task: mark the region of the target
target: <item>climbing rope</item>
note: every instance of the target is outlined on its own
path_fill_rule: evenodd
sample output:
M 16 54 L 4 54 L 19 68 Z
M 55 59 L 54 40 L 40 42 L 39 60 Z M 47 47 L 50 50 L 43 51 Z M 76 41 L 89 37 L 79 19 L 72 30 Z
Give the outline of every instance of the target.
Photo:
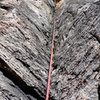
M 53 26 L 52 39 L 51 49 L 50 54 L 51 54 L 50 57 L 50 63 L 48 75 L 48 80 L 47 87 L 46 96 L 46 100 L 49 100 L 50 88 L 50 83 L 52 70 L 52 66 L 53 56 L 54 42 L 54 38 L 55 30 L 55 23 L 56 25 L 55 18 L 56 20 L 55 15 L 55 10 L 56 4 L 55 2 L 54 9 L 54 13 L 53 22 Z

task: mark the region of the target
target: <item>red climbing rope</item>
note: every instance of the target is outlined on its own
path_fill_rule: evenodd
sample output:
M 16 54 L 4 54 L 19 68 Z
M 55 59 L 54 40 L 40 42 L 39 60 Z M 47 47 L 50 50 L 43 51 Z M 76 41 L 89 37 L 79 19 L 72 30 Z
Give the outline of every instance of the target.
M 48 81 L 46 95 L 46 100 L 49 100 L 50 88 L 50 83 L 52 70 L 52 65 L 53 55 L 54 43 L 54 39 L 55 27 L 55 22 L 56 24 L 55 19 L 55 6 L 54 9 L 54 15 L 53 22 L 53 26 L 52 39 L 51 52 L 50 59 L 50 63 L 48 77 Z

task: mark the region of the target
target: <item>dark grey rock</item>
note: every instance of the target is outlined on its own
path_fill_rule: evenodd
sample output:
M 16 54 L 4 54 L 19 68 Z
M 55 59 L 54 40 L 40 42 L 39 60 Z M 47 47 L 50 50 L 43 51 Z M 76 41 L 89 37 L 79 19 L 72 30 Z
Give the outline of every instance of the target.
M 0 58 L 0 100 L 44 100 L 46 94 L 47 80 L 49 65 L 50 54 L 51 40 L 53 13 L 54 4 L 52 0 L 1 0 L 0 3 Z M 50 96 L 50 100 L 100 100 L 100 8 L 98 4 L 97 5 L 97 0 L 62 0 L 56 4 L 56 24 L 55 43 L 53 63 L 53 69 L 52 74 Z

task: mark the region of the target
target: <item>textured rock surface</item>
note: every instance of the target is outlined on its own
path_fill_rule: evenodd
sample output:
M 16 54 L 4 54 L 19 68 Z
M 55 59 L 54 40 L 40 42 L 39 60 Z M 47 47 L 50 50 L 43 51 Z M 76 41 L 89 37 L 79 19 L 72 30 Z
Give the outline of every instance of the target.
M 44 100 L 45 98 L 49 63 L 51 40 L 52 27 L 53 11 L 54 2 L 51 0 L 0 0 L 0 72 L 0 100 Z M 53 68 L 51 84 L 50 100 L 100 100 L 100 31 L 100 0 L 57 0 L 56 9 L 56 27 L 55 42 L 55 46 L 53 64 Z

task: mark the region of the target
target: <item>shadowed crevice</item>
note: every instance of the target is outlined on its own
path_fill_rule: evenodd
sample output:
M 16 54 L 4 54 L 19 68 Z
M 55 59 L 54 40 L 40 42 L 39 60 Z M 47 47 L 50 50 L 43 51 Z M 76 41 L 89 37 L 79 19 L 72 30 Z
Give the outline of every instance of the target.
M 12 9 L 13 9 L 13 7 L 5 4 L 0 3 L 0 8 L 4 9 L 8 11 Z
M 42 92 L 37 89 L 33 87 L 27 86 L 27 85 L 15 72 L 11 69 L 9 67 L 6 63 L 1 57 L 0 59 L 0 70 L 2 71 L 6 78 L 7 77 L 9 79 L 23 91 L 26 95 L 30 95 L 38 100 L 46 100 L 44 98 L 44 94 L 42 98 L 40 95 L 41 93 Z

